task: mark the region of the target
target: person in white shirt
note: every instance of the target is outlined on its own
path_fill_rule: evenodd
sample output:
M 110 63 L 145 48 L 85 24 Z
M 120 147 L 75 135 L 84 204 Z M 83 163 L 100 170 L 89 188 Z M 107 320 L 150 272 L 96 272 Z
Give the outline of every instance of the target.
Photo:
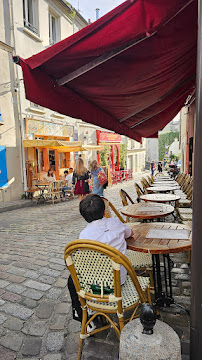
M 67 190 L 71 189 L 72 180 L 73 172 L 73 168 L 70 168 L 69 171 L 67 170 L 64 171 L 65 179 L 64 181 L 66 185 L 62 188 L 63 197 L 65 197 L 65 190 Z
M 89 223 L 83 231 L 81 231 L 79 238 L 99 241 L 115 248 L 125 255 L 127 246 L 125 239 L 133 235 L 133 231 L 127 226 L 118 219 L 112 218 L 104 218 L 105 208 L 105 204 L 103 199 L 98 195 L 94 194 L 90 194 L 80 202 L 79 208 L 81 214 L 88 223 Z M 81 321 L 82 317 L 82 312 L 80 304 L 71 276 L 70 276 L 68 280 L 68 286 L 72 300 L 73 314 L 73 318 L 77 320 Z M 121 285 L 123 285 L 126 279 L 127 273 L 126 269 L 122 266 L 120 271 Z M 76 319 L 75 314 L 75 310 L 79 317 Z

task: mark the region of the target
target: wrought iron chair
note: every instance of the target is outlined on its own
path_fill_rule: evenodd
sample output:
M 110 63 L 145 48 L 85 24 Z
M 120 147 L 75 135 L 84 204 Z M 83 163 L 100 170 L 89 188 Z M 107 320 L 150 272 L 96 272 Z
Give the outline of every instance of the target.
M 107 329 L 113 327 L 118 338 L 120 338 L 120 334 L 124 326 L 124 322 L 138 316 L 137 311 L 140 303 L 144 304 L 147 300 L 151 304 L 149 287 L 150 279 L 147 277 L 138 277 L 130 261 L 121 252 L 110 246 L 97 241 L 82 239 L 70 242 L 66 247 L 64 256 L 66 264 L 71 274 L 82 308 L 82 321 L 78 354 L 77 360 L 81 360 L 84 339 L 90 336 Z M 97 316 L 105 317 L 109 324 L 103 326 L 94 330 L 90 333 L 87 333 L 87 326 Z M 125 268 L 128 274 L 125 282 L 121 287 L 120 276 L 121 265 Z M 133 308 L 133 313 L 128 319 L 124 319 L 124 313 Z M 118 324 L 115 323 L 109 314 L 117 314 L 118 320 Z M 88 308 L 96 312 L 88 320 Z

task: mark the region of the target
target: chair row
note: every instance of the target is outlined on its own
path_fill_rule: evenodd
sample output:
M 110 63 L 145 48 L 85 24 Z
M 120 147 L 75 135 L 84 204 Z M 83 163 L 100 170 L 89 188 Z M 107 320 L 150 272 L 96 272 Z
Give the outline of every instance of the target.
M 50 185 L 44 190 L 43 199 L 45 201 L 52 201 L 53 205 L 57 200 L 57 202 L 62 200 L 63 199 L 68 199 L 73 197 L 74 196 L 72 191 L 71 190 L 63 190 L 64 184 L 64 181 L 60 180 L 50 183 Z M 41 191 L 37 188 L 34 189 L 34 191 L 33 198 L 39 201 L 40 201 L 41 197 L 41 193 L 38 193 Z M 65 195 L 65 197 L 63 197 L 63 191 L 64 191 Z
M 192 221 L 192 206 L 193 186 L 193 180 L 191 176 L 187 174 L 183 173 L 179 173 L 176 178 L 176 180 L 180 186 L 181 190 L 175 190 L 175 194 L 179 195 L 180 199 L 177 203 L 177 213 L 179 217 L 181 222 L 186 225 L 190 226 L 190 222 Z

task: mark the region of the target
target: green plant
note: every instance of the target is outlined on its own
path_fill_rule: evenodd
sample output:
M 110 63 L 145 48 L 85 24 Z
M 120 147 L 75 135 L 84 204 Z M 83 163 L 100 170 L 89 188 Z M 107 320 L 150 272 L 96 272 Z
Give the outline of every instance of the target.
M 108 165 L 108 161 L 107 161 L 109 150 L 109 146 L 105 145 L 103 150 L 101 151 L 100 152 L 100 165 L 102 166 L 106 166 Z
M 169 147 L 173 142 L 176 137 L 179 141 L 179 131 L 175 132 L 171 132 L 160 134 L 158 139 L 159 153 L 159 160 L 162 161 L 164 160 L 166 150 L 167 150 L 165 146 L 167 145 Z
M 120 168 L 123 169 L 125 168 L 126 164 L 127 147 L 127 145 L 125 144 L 121 144 L 120 147 Z

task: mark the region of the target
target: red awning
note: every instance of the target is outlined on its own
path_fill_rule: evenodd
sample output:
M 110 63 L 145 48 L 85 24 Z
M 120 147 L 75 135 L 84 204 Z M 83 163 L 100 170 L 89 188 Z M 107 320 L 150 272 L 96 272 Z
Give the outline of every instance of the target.
M 158 130 L 162 129 L 179 112 L 187 97 L 193 90 L 195 84 L 197 33 L 197 0 L 191 0 L 127 0 L 102 18 L 73 35 L 43 51 L 25 60 L 20 58 L 19 62 L 22 68 L 27 99 L 58 112 L 114 131 L 140 141 L 142 137 L 156 137 Z

